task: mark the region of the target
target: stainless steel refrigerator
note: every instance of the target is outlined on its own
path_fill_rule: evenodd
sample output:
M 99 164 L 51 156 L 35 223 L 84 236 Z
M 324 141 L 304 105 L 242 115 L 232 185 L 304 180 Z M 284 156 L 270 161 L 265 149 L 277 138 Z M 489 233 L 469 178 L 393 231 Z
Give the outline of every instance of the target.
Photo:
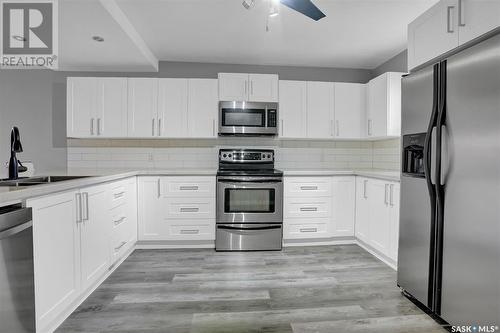
M 402 79 L 402 161 L 400 230 L 398 268 L 398 284 L 406 295 L 414 299 L 451 325 L 500 325 L 500 35 L 496 34 L 472 45 L 431 66 L 409 74 Z

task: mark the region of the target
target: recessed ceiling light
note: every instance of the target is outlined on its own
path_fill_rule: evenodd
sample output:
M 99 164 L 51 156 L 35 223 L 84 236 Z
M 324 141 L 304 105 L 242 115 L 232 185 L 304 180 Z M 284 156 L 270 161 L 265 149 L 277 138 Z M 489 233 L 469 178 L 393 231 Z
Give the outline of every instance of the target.
M 104 38 L 100 36 L 93 36 L 92 39 L 97 42 L 103 42 L 104 40 Z
M 23 37 L 18 35 L 13 35 L 12 38 L 18 41 L 22 41 L 23 42 L 27 40 Z

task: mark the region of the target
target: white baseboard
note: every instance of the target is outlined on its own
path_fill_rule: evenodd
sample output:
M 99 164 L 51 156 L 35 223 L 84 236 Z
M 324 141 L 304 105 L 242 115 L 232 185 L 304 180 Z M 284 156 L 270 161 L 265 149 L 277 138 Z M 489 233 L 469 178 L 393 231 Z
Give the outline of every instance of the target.
M 394 270 L 397 271 L 397 263 L 393 261 L 393 260 L 382 254 L 367 244 L 362 241 L 358 239 L 356 239 L 356 244 L 363 248 L 363 249 L 371 254 L 383 262 Z
M 291 247 L 312 246 L 317 246 L 340 245 L 344 245 L 357 244 L 356 239 L 354 238 L 348 238 L 342 237 L 344 238 L 321 239 L 298 240 L 283 240 L 283 247 Z
M 211 249 L 215 248 L 215 241 L 139 241 L 136 245 L 136 249 L 145 249 L 149 250 L 158 249 Z

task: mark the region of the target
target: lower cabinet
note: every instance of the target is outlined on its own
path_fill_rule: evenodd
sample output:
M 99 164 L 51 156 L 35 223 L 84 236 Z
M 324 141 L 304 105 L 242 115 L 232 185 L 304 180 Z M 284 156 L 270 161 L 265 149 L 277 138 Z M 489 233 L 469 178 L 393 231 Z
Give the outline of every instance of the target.
M 112 222 L 113 218 L 113 205 L 110 194 L 113 183 L 89 187 L 27 200 L 26 205 L 32 208 L 33 214 L 34 259 L 35 273 L 35 295 L 36 323 L 37 331 L 42 332 L 50 331 L 62 321 L 78 300 L 86 292 L 96 286 L 99 281 L 106 275 L 113 263 L 109 249 L 110 243 L 113 238 Z M 131 221 L 127 231 L 132 234 L 137 227 L 132 206 L 124 215 L 126 219 Z M 129 244 L 128 249 L 132 248 L 135 242 Z M 135 202 L 131 199 L 130 203 L 135 207 Z
M 215 240 L 215 176 L 190 177 L 186 176 L 176 177 L 165 176 L 157 177 L 144 176 L 138 178 L 138 215 L 139 233 L 138 237 L 140 241 L 177 241 L 204 240 L 208 241 Z
M 397 261 L 398 241 L 399 215 L 399 197 L 400 187 L 399 183 L 390 182 L 374 179 L 358 177 L 356 183 L 356 237 L 377 251 L 395 262 Z
M 355 177 L 351 176 L 343 177 L 298 177 L 286 176 L 284 183 L 284 230 L 283 239 L 288 240 L 340 237 L 354 237 L 355 191 Z

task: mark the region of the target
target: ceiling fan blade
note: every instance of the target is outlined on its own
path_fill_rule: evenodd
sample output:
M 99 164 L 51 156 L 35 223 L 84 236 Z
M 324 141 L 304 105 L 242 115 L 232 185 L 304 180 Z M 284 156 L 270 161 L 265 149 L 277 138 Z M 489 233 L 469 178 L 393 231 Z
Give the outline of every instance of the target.
M 327 16 L 319 9 L 315 6 L 311 0 L 280 0 L 280 3 L 290 8 L 307 16 L 316 21 L 321 20 L 319 19 L 323 18 Z

